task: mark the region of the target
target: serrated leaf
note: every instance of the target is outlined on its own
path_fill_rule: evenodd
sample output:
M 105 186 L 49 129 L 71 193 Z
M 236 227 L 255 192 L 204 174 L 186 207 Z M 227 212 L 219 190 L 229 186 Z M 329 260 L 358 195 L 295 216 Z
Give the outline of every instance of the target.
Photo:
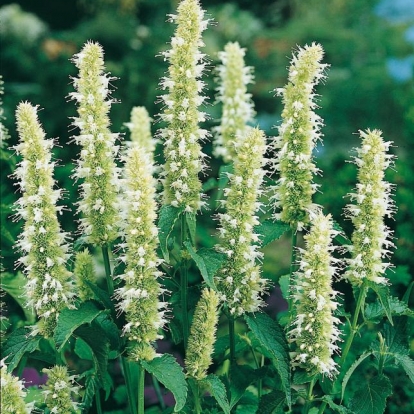
M 258 396 L 247 390 L 239 401 L 236 408 L 235 413 L 236 414 L 251 414 L 257 411 L 258 407 Z
M 279 414 L 284 413 L 284 408 L 286 404 L 286 400 L 285 393 L 279 390 L 275 390 L 270 393 L 266 394 L 261 397 L 259 406 L 257 414 Z
M 107 313 L 104 312 L 99 315 L 93 320 L 93 324 L 99 326 L 105 334 L 106 337 L 109 341 L 111 349 L 117 350 L 121 347 L 122 342 L 117 325 L 115 324 Z
M 23 311 L 26 319 L 29 324 L 35 323 L 36 317 L 33 309 L 29 309 L 27 306 L 28 301 L 25 288 L 27 281 L 26 277 L 19 271 L 16 275 L 9 273 L 2 273 L 1 278 L 1 285 L 2 289 L 6 292 L 16 301 Z
M 368 351 L 364 353 L 351 365 L 351 366 L 348 370 L 343 379 L 342 386 L 341 397 L 341 401 L 342 401 L 348 381 L 355 370 L 365 359 L 371 355 L 372 355 L 372 351 Z
M 74 351 L 79 358 L 81 359 L 93 361 L 93 354 L 92 350 L 88 344 L 81 338 L 80 337 L 76 339 L 76 341 Z
M 263 247 L 272 242 L 278 239 L 286 232 L 290 230 L 290 226 L 287 224 L 280 221 L 265 220 L 261 223 L 255 227 L 255 232 L 260 235 L 260 246 Z
M 379 376 L 369 379 L 365 384 L 361 384 L 350 401 L 350 409 L 356 413 L 361 414 L 383 414 L 385 410 L 387 397 L 392 394 L 392 387 L 388 378 L 384 376 Z
M 155 358 L 151 361 L 142 361 L 142 365 L 147 371 L 155 376 L 159 382 L 160 382 L 173 393 L 176 402 L 175 407 L 175 411 L 180 411 L 185 405 L 187 394 L 187 384 L 185 380 L 185 376 L 181 367 L 173 356 L 168 354 L 165 354 L 160 357 Z
M 410 379 L 414 384 L 414 362 L 410 357 L 409 355 L 398 354 L 394 354 L 394 356 L 399 365 L 403 368 Z
M 378 299 L 376 302 L 368 304 L 365 308 L 364 313 L 365 318 L 371 322 L 378 323 L 386 314 L 385 310 L 381 302 Z M 389 300 L 390 311 L 392 316 L 404 316 L 414 317 L 414 312 L 410 309 L 406 303 L 394 297 L 390 297 Z
M 104 290 L 100 288 L 94 283 L 91 282 L 87 280 L 83 280 L 83 283 L 86 283 L 89 288 L 91 289 L 97 300 L 97 301 L 101 303 L 105 308 L 110 310 L 112 314 L 115 314 L 115 310 L 114 305 L 109 294 Z
M 311 382 L 314 376 L 310 376 L 306 371 L 302 370 L 298 371 L 295 371 L 293 377 L 293 382 L 294 384 L 299 385 Z
M 285 335 L 283 330 L 277 322 L 264 313 L 258 313 L 254 315 L 245 315 L 246 322 L 252 332 L 262 347 L 270 356 L 276 369 L 281 377 L 282 387 L 285 393 L 289 408 L 291 404 L 290 377 L 289 358 L 289 350 Z
M 289 296 L 289 295 L 290 275 L 288 274 L 286 275 L 280 276 L 279 281 L 278 281 L 282 294 L 282 295 L 285 300 L 288 300 Z
M 176 208 L 170 205 L 165 205 L 160 208 L 159 214 L 159 220 L 158 222 L 160 247 L 165 261 L 169 264 L 169 258 L 168 241 L 172 231 L 173 231 L 175 224 L 179 217 L 183 209 Z
M 353 414 L 353 412 L 345 406 L 336 404 L 333 400 L 331 396 L 327 395 L 326 395 L 322 397 L 322 400 L 326 402 L 329 406 L 332 409 L 337 412 L 341 414 Z
M 215 374 L 210 374 L 201 382 L 206 385 L 206 386 L 211 395 L 215 398 L 217 402 L 225 414 L 230 414 L 230 407 L 229 402 L 227 396 L 226 389 L 223 383 L 218 376 L 214 375 Z
M 230 403 L 231 410 L 235 406 L 245 393 L 247 388 L 252 384 L 265 376 L 267 372 L 267 366 L 256 370 L 247 365 L 233 365 L 231 369 Z
M 230 356 L 229 354 L 225 355 L 226 352 L 229 348 L 229 335 L 223 335 L 216 339 L 214 346 L 213 358 L 218 361 L 222 362 L 225 357 L 229 358 Z M 243 338 L 236 334 L 235 337 L 235 348 L 236 354 L 245 350 L 249 345 Z
M 22 327 L 11 333 L 7 340 L 5 344 L 2 344 L 2 359 L 5 359 L 8 367 L 8 371 L 12 371 L 16 368 L 24 354 L 33 352 L 39 347 L 39 341 L 43 338 L 40 336 L 32 336 L 30 329 L 26 327 Z
M 196 264 L 199 269 L 202 276 L 207 286 L 215 290 L 216 288 L 214 281 L 214 276 L 219 269 L 222 265 L 225 259 L 225 255 L 216 251 L 212 249 L 200 249 L 196 252 L 191 244 L 187 240 L 184 244 L 192 258 Z
M 371 287 L 376 294 L 384 309 L 385 314 L 392 326 L 394 324 L 393 323 L 391 311 L 390 300 L 389 301 L 390 295 L 389 288 L 386 286 L 379 285 L 376 283 L 368 281 L 366 281 L 367 286 Z
M 99 392 L 100 388 L 100 382 L 96 375 L 97 374 L 87 375 L 85 382 L 85 390 L 82 402 L 82 407 L 84 411 L 84 412 L 88 412 L 89 408 L 92 406 L 94 399 L 95 394 Z
M 89 301 L 81 304 L 78 309 L 65 309 L 59 314 L 57 326 L 54 335 L 55 343 L 59 351 L 60 351 L 73 332 L 80 326 L 87 323 L 91 323 L 103 310 L 98 309 L 96 305 L 93 302 Z
M 196 216 L 194 213 L 190 213 L 186 212 L 185 214 L 185 218 L 187 225 L 191 243 L 194 245 L 196 244 Z
M 102 329 L 97 326 L 79 326 L 74 332 L 74 336 L 81 339 L 91 348 L 92 352 L 92 358 L 98 377 L 101 382 L 102 386 L 105 387 L 107 367 L 108 366 L 109 342 L 104 333 Z

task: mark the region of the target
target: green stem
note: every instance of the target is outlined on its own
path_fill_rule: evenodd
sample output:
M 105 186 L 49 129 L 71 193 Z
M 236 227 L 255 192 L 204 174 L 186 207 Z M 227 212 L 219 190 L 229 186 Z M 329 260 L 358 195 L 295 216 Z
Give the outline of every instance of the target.
M 190 381 L 190 386 L 192 390 L 194 399 L 194 413 L 197 414 L 201 414 L 202 411 L 200 399 L 200 391 L 198 382 L 194 379 L 193 381 Z
M 356 309 L 354 314 L 350 332 L 346 340 L 343 352 L 340 360 L 338 365 L 342 367 L 346 359 L 354 338 L 357 331 L 357 325 L 359 317 L 360 312 L 367 292 L 367 286 L 363 283 L 360 290 L 357 301 Z
M 323 402 L 319 409 L 318 414 L 323 414 L 325 409 L 327 406 L 327 402 Z
M 144 414 L 145 409 L 144 396 L 144 392 L 145 374 L 145 370 L 139 363 L 138 366 L 138 397 L 137 410 L 137 414 Z
M 313 400 L 313 389 L 316 381 L 315 380 L 315 376 L 310 383 L 309 386 L 307 398 L 304 408 L 303 412 L 304 414 L 308 414 L 310 408 Z
M 187 223 L 185 213 L 182 213 L 181 218 L 181 249 L 182 253 L 181 266 L 181 299 L 182 313 L 183 333 L 184 347 L 186 351 L 187 347 L 189 332 L 188 307 L 188 298 L 187 294 L 188 288 L 188 273 L 186 253 L 187 253 L 184 244 L 187 238 L 188 231 L 187 227 Z
M 95 394 L 95 398 L 97 413 L 99 414 L 103 414 L 102 407 L 101 407 L 100 390 L 98 390 Z
M 291 246 L 292 244 L 291 257 L 290 275 L 289 280 L 289 292 L 288 307 L 289 315 L 291 314 L 293 303 L 293 298 L 291 297 L 291 293 L 290 291 L 293 285 L 293 274 L 296 268 L 296 258 L 297 234 L 298 232 L 296 227 L 292 227 L 292 239 Z
M 162 410 L 164 411 L 166 407 L 165 403 L 160 387 L 159 383 L 157 379 L 154 375 L 152 375 L 152 379 L 154 388 Z
M 109 295 L 112 296 L 114 292 L 114 288 L 113 281 L 111 274 L 110 262 L 109 257 L 108 245 L 103 245 L 102 247 L 102 251 L 105 269 L 106 278 L 108 290 Z
M 136 403 L 131 381 L 130 370 L 127 358 L 120 356 L 125 380 L 127 392 L 127 394 L 130 410 L 132 414 L 136 414 Z
M 262 384 L 263 380 L 261 377 L 258 382 L 258 397 L 260 401 L 262 394 Z M 264 365 L 265 358 L 263 354 L 262 353 L 261 360 L 261 365 L 259 366 L 263 367 Z
M 230 368 L 234 365 L 236 361 L 235 350 L 235 320 L 232 316 L 228 315 L 229 329 L 229 335 L 230 355 Z

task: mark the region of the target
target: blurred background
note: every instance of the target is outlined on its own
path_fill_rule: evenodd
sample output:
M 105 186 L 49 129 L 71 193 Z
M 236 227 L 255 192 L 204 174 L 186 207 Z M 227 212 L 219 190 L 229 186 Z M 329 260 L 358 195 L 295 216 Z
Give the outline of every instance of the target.
M 355 186 L 356 171 L 354 165 L 349 163 L 352 148 L 358 145 L 358 129 L 380 128 L 385 138 L 394 142 L 393 153 L 398 156 L 395 169 L 388 171 L 387 179 L 397 185 L 395 198 L 398 210 L 394 221 L 388 223 L 395 232 L 397 249 L 394 256 L 395 269 L 387 275 L 393 281 L 392 294 L 401 297 L 412 279 L 414 266 L 414 0 L 236 0 L 232 1 L 202 0 L 202 6 L 214 21 L 204 34 L 205 52 L 210 58 L 210 70 L 206 76 L 206 93 L 210 98 L 206 111 L 212 116 L 206 126 L 209 130 L 220 118 L 220 107 L 214 104 L 214 67 L 217 63 L 217 54 L 228 41 L 238 41 L 246 50 L 246 64 L 254 68 L 255 84 L 250 87 L 257 113 L 256 122 L 270 137 L 277 134 L 274 126 L 280 123 L 281 101 L 272 91 L 286 83 L 289 60 L 294 47 L 315 41 L 322 44 L 326 52 L 325 62 L 330 65 L 326 82 L 318 87 L 320 114 L 325 121 L 323 146 L 319 146 L 316 156 L 318 167 L 323 170 L 323 176 L 317 179 L 322 188 L 315 198 L 349 234 L 352 230 L 349 222 L 343 219 L 342 212 L 348 199 L 343 197 Z M 61 166 L 55 173 L 60 186 L 66 189 L 66 203 L 73 211 L 78 191 L 70 177 L 78 149 L 71 142 L 70 117 L 77 115 L 73 102 L 67 102 L 67 94 L 73 90 L 69 76 L 76 76 L 76 69 L 69 59 L 89 40 L 99 41 L 104 48 L 107 71 L 117 78 L 113 97 L 121 102 L 111 108 L 112 132 L 127 132 L 123 124 L 128 121 L 132 106 L 145 106 L 154 120 L 160 108 L 155 102 L 160 92 L 157 83 L 168 67 L 158 53 L 166 48 L 176 26 L 166 22 L 166 15 L 175 11 L 178 0 L 29 0 L 13 1 L 1 0 L 0 5 L 0 61 L 4 84 L 3 106 L 6 126 L 10 135 L 6 147 L 17 142 L 13 114 L 19 101 L 27 100 L 42 107 L 39 117 L 49 137 L 58 137 L 60 146 L 55 150 Z M 10 221 L 11 205 L 17 197 L 12 181 L 8 177 L 17 162 L 12 151 L 2 150 L 1 155 L 2 253 L 4 267 L 11 272 L 16 257 L 12 247 L 21 226 Z M 288 272 L 290 248 L 287 240 L 267 246 L 264 275 L 273 280 Z M 414 390 L 411 386 L 401 397 L 397 392 L 389 412 L 410 413 Z M 199 226 L 199 245 L 209 247 L 214 245 L 214 228 Z M 67 211 L 62 222 L 65 231 L 77 231 L 72 212 Z M 210 176 L 216 176 L 220 161 L 212 159 Z M 213 225 L 206 214 L 200 218 L 208 227 Z M 207 143 L 204 151 L 211 156 L 211 144 Z

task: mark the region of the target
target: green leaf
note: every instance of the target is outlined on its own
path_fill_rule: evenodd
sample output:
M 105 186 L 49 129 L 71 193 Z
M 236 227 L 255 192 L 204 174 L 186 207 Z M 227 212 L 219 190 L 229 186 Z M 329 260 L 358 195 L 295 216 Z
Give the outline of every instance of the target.
M 388 286 L 378 285 L 379 284 L 373 282 L 367 281 L 367 286 L 371 287 L 373 290 L 377 295 L 379 300 L 390 323 L 393 325 L 391 309 L 390 300 L 390 294 Z
M 279 284 L 282 294 L 283 298 L 288 301 L 289 295 L 290 276 L 289 274 L 286 275 L 280 276 L 279 280 Z
M 350 409 L 356 413 L 361 414 L 383 414 L 385 410 L 387 397 L 392 394 L 392 387 L 388 378 L 384 376 L 377 376 L 372 378 L 371 378 L 364 384 L 360 384 L 358 389 L 355 393 L 350 402 Z
M 203 192 L 207 192 L 213 189 L 218 187 L 218 182 L 215 178 L 211 177 L 205 183 L 204 182 L 202 187 L 203 191 Z
M 99 310 L 95 304 L 91 301 L 82 303 L 77 309 L 64 309 L 59 315 L 56 329 L 54 335 L 54 340 L 59 351 L 61 350 L 74 331 L 80 326 L 84 324 L 91 323 L 97 316 L 103 312 L 103 310 Z
M 22 309 L 25 315 L 26 320 L 30 324 L 35 323 L 36 317 L 33 309 L 29 309 L 27 306 L 28 299 L 27 298 L 26 291 L 24 288 L 27 282 L 26 278 L 20 271 L 16 275 L 9 273 L 2 273 L 1 278 L 1 285 L 2 289 L 10 295 L 17 303 Z
M 223 197 L 223 192 L 225 187 L 227 187 L 229 181 L 229 177 L 228 175 L 232 173 L 234 169 L 232 164 L 225 164 L 220 167 L 218 175 L 218 189 L 216 197 L 216 204 L 220 203 L 219 202 Z
M 4 345 L 2 343 L 2 359 L 5 359 L 8 366 L 8 370 L 11 372 L 16 368 L 25 353 L 30 353 L 34 351 L 39 347 L 39 343 L 42 338 L 41 336 L 35 336 L 31 335 L 31 330 L 26 327 L 22 327 L 11 333 Z
M 380 322 L 382 318 L 386 315 L 386 311 L 381 302 L 379 300 L 375 302 L 366 305 L 364 312 L 364 317 L 371 322 L 378 323 Z M 394 297 L 388 298 L 390 311 L 392 316 L 404 316 L 414 317 L 414 311 L 410 309 L 406 303 Z
M 117 325 L 113 322 L 109 315 L 105 311 L 99 315 L 93 320 L 93 325 L 98 325 L 102 330 L 105 334 L 106 337 L 109 341 L 111 349 L 115 350 L 119 349 L 122 343 L 122 339 L 121 339 Z
M 365 359 L 371 355 L 372 355 L 372 351 L 368 351 L 364 353 L 351 365 L 351 366 L 348 370 L 343 379 L 342 385 L 341 400 L 342 401 L 348 381 L 355 370 Z
M 284 391 L 275 390 L 271 392 L 262 396 L 257 413 L 264 414 L 279 414 L 284 413 L 284 408 L 286 404 L 286 400 Z
M 114 305 L 109 294 L 104 290 L 100 288 L 94 283 L 91 282 L 87 280 L 83 280 L 83 283 L 86 283 L 89 288 L 91 289 L 94 294 L 97 301 L 101 303 L 105 308 L 110 310 L 112 314 L 115 314 L 115 310 Z
M 214 276 L 219 269 L 222 265 L 225 259 L 225 255 L 216 251 L 213 249 L 200 249 L 196 252 L 191 244 L 187 240 L 184 244 L 192 258 L 198 267 L 203 278 L 208 287 L 217 290 L 214 281 Z
M 327 395 L 322 396 L 322 400 L 326 402 L 329 406 L 332 409 L 337 412 L 341 414 L 353 414 L 353 412 L 345 406 L 336 404 L 333 400 L 331 396 Z
M 105 334 L 102 329 L 97 326 L 79 326 L 74 332 L 74 336 L 81 339 L 91 348 L 92 352 L 92 361 L 94 362 L 94 366 L 99 379 L 103 387 L 105 387 L 107 367 L 108 365 L 109 343 L 108 339 L 105 336 Z
M 236 408 L 235 413 L 236 414 L 251 414 L 257 411 L 258 407 L 258 396 L 247 390 L 239 401 Z
M 76 340 L 75 346 L 74 350 L 76 354 L 81 359 L 93 361 L 93 352 L 91 348 L 83 339 L 79 337 Z
M 225 414 L 230 414 L 230 407 L 229 402 L 227 396 L 226 389 L 223 383 L 218 376 L 214 375 L 215 374 L 210 374 L 201 382 L 206 385 L 206 386 L 211 395 L 215 398 L 217 402 Z
M 149 373 L 154 375 L 157 379 L 160 382 L 173 393 L 176 402 L 175 407 L 175 411 L 180 411 L 185 405 L 187 394 L 187 385 L 182 368 L 173 356 L 168 354 L 165 354 L 158 358 L 155 358 L 151 361 L 142 361 L 142 365 Z
M 275 367 L 281 377 L 282 387 L 285 393 L 288 405 L 291 406 L 290 378 L 289 357 L 289 350 L 285 335 L 283 330 L 277 322 L 264 313 L 258 313 L 254 315 L 245 315 L 245 319 L 247 324 L 261 346 L 272 360 Z
M 260 247 L 263 247 L 272 242 L 278 239 L 286 232 L 290 230 L 290 226 L 287 224 L 280 221 L 266 220 L 256 226 L 255 230 L 261 237 Z
M 395 359 L 398 363 L 405 371 L 408 376 L 413 384 L 414 382 L 414 362 L 410 357 L 409 355 L 399 354 L 394 354 Z
M 230 401 L 230 408 L 233 409 L 233 408 L 243 396 L 250 385 L 264 377 L 268 371 L 267 366 L 256 370 L 247 365 L 233 365 L 231 369 L 231 381 L 230 392 L 231 396 Z
M 339 243 L 342 245 L 350 245 L 352 244 L 351 240 L 347 237 L 344 231 L 340 225 L 335 220 L 333 223 L 333 229 L 339 232 L 335 238 L 334 239 Z
M 161 207 L 159 214 L 159 219 L 158 223 L 160 247 L 164 258 L 167 263 L 169 263 L 169 259 L 168 240 L 174 228 L 175 224 L 179 217 L 183 209 L 176 208 L 170 205 L 165 205 Z
M 314 376 L 309 375 L 306 371 L 302 370 L 297 370 L 294 372 L 293 379 L 293 383 L 297 385 L 299 385 L 311 382 Z
M 100 381 L 97 377 L 96 374 L 92 373 L 92 374 L 86 376 L 85 385 L 85 390 L 82 402 L 82 408 L 84 413 L 88 412 L 93 403 L 95 394 L 99 392 L 100 388 Z M 91 374 L 91 371 L 87 372 Z
M 185 218 L 187 225 L 191 243 L 194 245 L 196 244 L 196 216 L 194 213 L 190 213 L 186 212 L 185 214 Z

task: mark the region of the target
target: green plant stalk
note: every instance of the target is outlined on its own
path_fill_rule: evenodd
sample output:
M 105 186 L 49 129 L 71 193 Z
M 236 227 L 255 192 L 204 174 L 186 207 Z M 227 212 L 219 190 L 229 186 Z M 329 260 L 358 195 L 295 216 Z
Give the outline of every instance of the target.
M 296 253 L 297 239 L 297 235 L 298 231 L 297 228 L 292 227 L 292 240 L 291 244 L 292 248 L 291 255 L 291 262 L 290 271 L 289 284 L 289 288 L 288 311 L 290 316 L 292 314 L 291 313 L 293 305 L 293 300 L 291 296 L 290 291 L 293 285 L 293 274 L 295 270 L 296 264 Z
M 194 413 L 197 414 L 201 414 L 202 411 L 200 399 L 200 391 L 198 382 L 194 378 L 194 380 L 188 382 L 192 391 L 194 399 Z
M 113 281 L 111 274 L 111 271 L 109 257 L 108 245 L 103 245 L 102 248 L 103 259 L 105 268 L 106 279 L 107 283 L 108 291 L 109 295 L 112 296 L 114 292 L 114 288 Z
M 152 378 L 154 389 L 160 404 L 162 410 L 164 411 L 166 407 L 164 399 L 162 395 L 162 394 L 159 383 L 157 379 L 153 374 L 152 377 Z
M 181 252 L 182 254 L 180 270 L 181 281 L 181 299 L 182 313 L 183 335 L 184 347 L 186 351 L 187 347 L 189 333 L 188 306 L 188 273 L 186 252 L 184 244 L 187 238 L 188 234 L 187 222 L 186 220 L 185 211 L 181 215 Z
M 230 356 L 230 370 L 233 365 L 235 365 L 236 360 L 235 349 L 235 318 L 228 314 L 227 317 L 228 317 L 229 327 L 229 336 Z
M 103 414 L 102 408 L 101 405 L 100 395 L 100 391 L 99 389 L 95 395 L 95 399 L 97 411 L 98 414 Z
M 128 362 L 127 358 L 123 357 L 121 357 L 121 361 L 125 380 L 129 405 L 132 411 L 132 414 L 136 414 L 136 402 L 135 400 L 130 377 L 130 371 Z
M 304 408 L 303 412 L 304 414 L 308 414 L 313 400 L 313 389 L 317 378 L 313 377 L 309 385 L 307 399 Z
M 145 410 L 144 392 L 145 378 L 145 370 L 139 363 L 138 365 L 138 391 L 137 398 L 138 396 L 137 405 L 137 414 L 144 414 Z

